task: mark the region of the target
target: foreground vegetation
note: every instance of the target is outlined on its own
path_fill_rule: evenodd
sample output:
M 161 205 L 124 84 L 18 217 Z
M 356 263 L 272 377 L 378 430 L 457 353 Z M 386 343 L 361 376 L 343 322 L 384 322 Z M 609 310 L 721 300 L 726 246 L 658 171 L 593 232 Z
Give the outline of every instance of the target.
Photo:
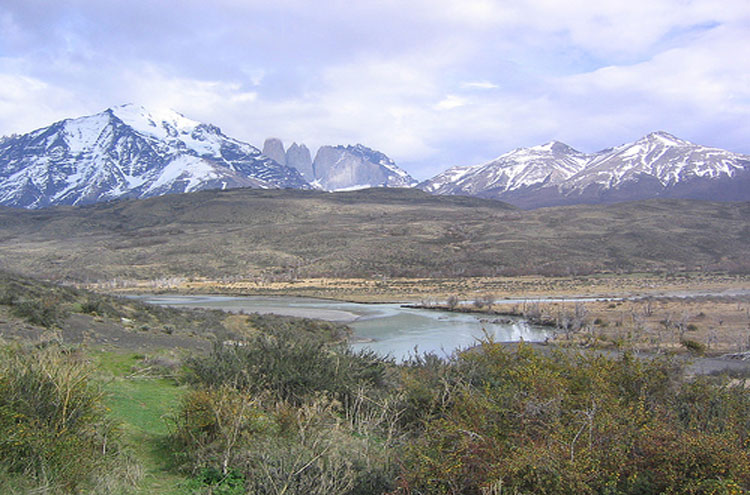
M 133 485 L 139 477 L 139 468 L 123 444 L 120 430 L 107 411 L 103 401 L 101 388 L 91 379 L 91 370 L 80 353 L 52 345 L 39 348 L 4 348 L 0 357 L 0 492 L 7 493 L 118 493 Z
M 216 344 L 210 353 L 187 356 L 181 363 L 158 356 L 83 352 L 55 345 L 5 347 L 0 377 L 0 489 L 5 493 L 109 493 L 122 492 L 192 494 L 463 494 L 538 493 L 645 494 L 650 493 L 737 494 L 750 488 L 750 396 L 744 380 L 715 377 L 685 378 L 679 364 L 667 358 L 637 359 L 626 353 L 620 358 L 570 353 L 542 354 L 523 344 L 513 351 L 490 342 L 446 360 L 430 355 L 417 356 L 403 364 L 284 330 L 270 332 L 237 344 Z
M 488 341 L 445 360 L 428 354 L 400 363 L 345 346 L 346 327 L 308 319 L 152 307 L 134 301 L 58 286 L 0 272 L 0 330 L 17 341 L 0 345 L 0 493 L 23 494 L 123 493 L 168 495 L 298 494 L 485 495 L 514 494 L 736 494 L 750 491 L 750 397 L 746 373 L 690 377 L 680 363 L 663 354 L 637 358 L 627 350 L 609 355 L 573 350 L 557 351 L 522 345 L 510 348 Z M 640 301 L 658 319 L 661 310 L 675 313 L 674 301 Z M 746 324 L 746 307 L 739 300 L 727 302 L 742 324 Z M 531 306 L 543 318 L 558 315 L 554 307 Z M 472 307 L 494 308 L 492 298 L 485 294 Z M 692 337 L 691 319 L 675 320 Z M 584 322 L 592 317 L 572 308 L 572 315 Z M 118 340 L 99 344 L 117 329 Z M 712 317 L 709 313 L 697 322 L 704 325 Z

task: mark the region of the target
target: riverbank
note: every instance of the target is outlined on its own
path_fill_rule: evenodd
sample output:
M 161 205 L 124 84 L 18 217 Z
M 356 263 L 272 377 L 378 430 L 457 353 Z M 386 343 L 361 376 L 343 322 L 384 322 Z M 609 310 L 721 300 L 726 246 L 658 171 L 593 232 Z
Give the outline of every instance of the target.
M 224 279 L 182 278 L 151 280 L 114 280 L 82 285 L 82 287 L 108 293 L 150 293 L 203 294 L 293 296 L 356 302 L 378 303 L 444 301 L 452 296 L 465 301 L 471 301 L 490 293 L 496 301 L 508 299 L 569 298 L 585 297 L 590 298 L 658 297 L 684 295 L 708 295 L 725 296 L 750 291 L 750 275 L 691 272 L 674 274 L 661 273 L 599 274 L 585 276 L 551 277 L 533 276 L 509 277 L 421 278 L 393 278 L 383 277 L 361 278 L 319 278 L 276 280 L 265 278 L 228 277 Z
M 691 345 L 684 345 L 688 338 L 699 339 L 703 337 L 696 325 L 686 329 L 681 341 L 672 341 L 667 334 L 659 336 L 660 340 L 649 339 L 621 338 L 623 332 L 633 332 L 625 325 L 615 325 L 610 329 L 603 315 L 615 312 L 635 313 L 637 321 L 643 313 L 652 312 L 641 323 L 645 331 L 654 320 L 666 329 L 663 311 L 675 311 L 679 307 L 709 306 L 720 311 L 726 311 L 722 304 L 743 304 L 741 296 L 720 300 L 703 296 L 696 298 L 653 298 L 633 300 L 537 300 L 532 302 L 498 301 L 479 306 L 475 304 L 457 304 L 452 306 L 436 304 L 373 305 L 287 297 L 157 296 L 143 300 L 180 307 L 199 307 L 237 312 L 273 313 L 287 315 L 304 313 L 309 317 L 327 319 L 340 312 L 354 316 L 353 333 L 348 343 L 356 347 L 365 346 L 401 360 L 413 354 L 415 348 L 448 356 L 454 349 L 471 347 L 487 332 L 495 340 L 512 349 L 520 339 L 543 353 L 558 351 L 577 353 L 597 353 L 611 357 L 619 357 L 626 349 L 647 358 L 659 354 L 669 354 L 686 363 L 686 373 L 691 374 L 710 374 L 725 371 L 742 375 L 750 373 L 750 361 L 725 357 L 726 350 L 721 342 L 702 348 L 698 339 Z M 521 324 L 547 329 L 542 338 L 523 332 L 498 333 L 498 328 L 518 329 Z M 705 321 L 714 317 L 712 313 L 699 318 Z M 424 319 L 423 312 L 434 316 Z M 470 334 L 460 336 L 470 328 Z M 728 345 L 729 352 L 737 352 Z
M 233 279 L 214 280 L 202 279 L 178 279 L 154 281 L 121 281 L 91 285 L 95 290 L 118 293 L 162 292 L 185 295 L 220 294 L 239 296 L 267 296 L 312 297 L 325 300 L 387 304 L 407 302 L 422 307 L 437 306 L 444 310 L 450 309 L 446 303 L 450 299 L 464 302 L 462 311 L 475 312 L 475 302 L 492 301 L 491 315 L 521 317 L 538 324 L 563 330 L 558 338 L 569 340 L 580 339 L 584 345 L 629 346 L 645 349 L 684 351 L 689 349 L 714 354 L 744 351 L 750 349 L 750 275 L 692 272 L 688 273 L 650 273 L 608 274 L 562 277 L 487 277 L 444 279 L 434 278 L 387 278 L 383 277 L 338 279 L 332 278 L 282 280 L 255 279 L 251 280 Z M 487 311 L 483 306 L 478 312 Z
M 348 315 L 347 326 L 353 331 L 349 342 L 356 349 L 365 347 L 383 356 L 389 356 L 399 361 L 407 359 L 416 353 L 431 352 L 447 356 L 456 350 L 474 345 L 486 334 L 498 341 L 512 340 L 543 341 L 548 338 L 546 330 L 519 319 L 493 323 L 473 315 L 430 311 L 405 307 L 400 304 L 383 304 L 353 303 L 319 299 L 281 296 L 249 296 L 239 297 L 217 296 L 140 296 L 141 301 L 159 305 L 175 307 L 230 311 L 234 313 L 249 313 L 292 315 L 340 322 L 339 315 Z
M 676 295 L 610 299 L 562 300 L 541 299 L 518 301 L 477 300 L 474 304 L 462 304 L 454 300 L 449 304 L 432 303 L 412 305 L 426 309 L 487 315 L 488 320 L 499 317 L 521 317 L 534 324 L 554 328 L 554 335 L 549 341 L 563 345 L 579 345 L 604 348 L 629 348 L 647 351 L 703 354 L 714 356 L 750 350 L 750 295 L 738 291 L 735 295 L 699 295 L 692 297 L 685 294 Z

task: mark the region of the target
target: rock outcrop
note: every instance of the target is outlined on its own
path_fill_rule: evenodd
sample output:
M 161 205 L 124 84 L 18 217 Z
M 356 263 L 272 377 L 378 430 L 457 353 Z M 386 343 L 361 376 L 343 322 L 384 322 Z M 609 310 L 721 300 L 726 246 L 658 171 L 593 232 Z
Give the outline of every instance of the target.
M 313 164 L 310 151 L 304 144 L 293 143 L 286 152 L 285 158 L 286 160 L 286 165 L 295 169 L 309 182 L 313 182 L 315 179 L 313 168 Z

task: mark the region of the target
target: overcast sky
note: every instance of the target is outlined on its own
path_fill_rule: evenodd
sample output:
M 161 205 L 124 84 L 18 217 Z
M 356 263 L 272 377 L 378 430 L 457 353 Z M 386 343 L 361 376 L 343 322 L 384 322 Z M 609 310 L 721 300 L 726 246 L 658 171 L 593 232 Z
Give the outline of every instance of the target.
M 27 132 L 65 118 L 91 114 L 125 102 L 172 108 L 191 118 L 217 125 L 227 134 L 260 147 L 267 136 L 306 143 L 313 151 L 322 144 L 363 144 L 382 151 L 417 178 L 427 178 L 450 166 L 480 163 L 517 147 L 536 145 L 555 139 L 587 152 L 631 141 L 658 129 L 698 143 L 750 154 L 750 1 L 746 0 L 353 0 L 173 1 L 169 0 L 81 1 L 2 0 L 0 7 L 0 135 Z

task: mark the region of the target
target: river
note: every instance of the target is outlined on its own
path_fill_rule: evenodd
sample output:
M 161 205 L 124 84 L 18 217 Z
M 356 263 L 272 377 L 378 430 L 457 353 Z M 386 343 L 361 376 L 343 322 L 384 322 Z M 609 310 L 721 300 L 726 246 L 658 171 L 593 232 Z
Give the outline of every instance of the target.
M 434 352 L 442 356 L 449 355 L 458 349 L 474 345 L 486 333 L 498 342 L 512 342 L 522 340 L 530 342 L 544 341 L 548 334 L 547 328 L 531 325 L 520 319 L 503 318 L 499 320 L 493 316 L 409 308 L 404 308 L 399 304 L 374 304 L 354 303 L 310 298 L 251 296 L 246 297 L 153 295 L 140 297 L 144 302 L 177 307 L 196 307 L 248 313 L 271 313 L 290 316 L 314 318 L 344 323 L 350 326 L 354 333 L 351 344 L 354 349 L 369 348 L 381 355 L 393 356 L 398 362 L 406 359 L 415 352 Z

